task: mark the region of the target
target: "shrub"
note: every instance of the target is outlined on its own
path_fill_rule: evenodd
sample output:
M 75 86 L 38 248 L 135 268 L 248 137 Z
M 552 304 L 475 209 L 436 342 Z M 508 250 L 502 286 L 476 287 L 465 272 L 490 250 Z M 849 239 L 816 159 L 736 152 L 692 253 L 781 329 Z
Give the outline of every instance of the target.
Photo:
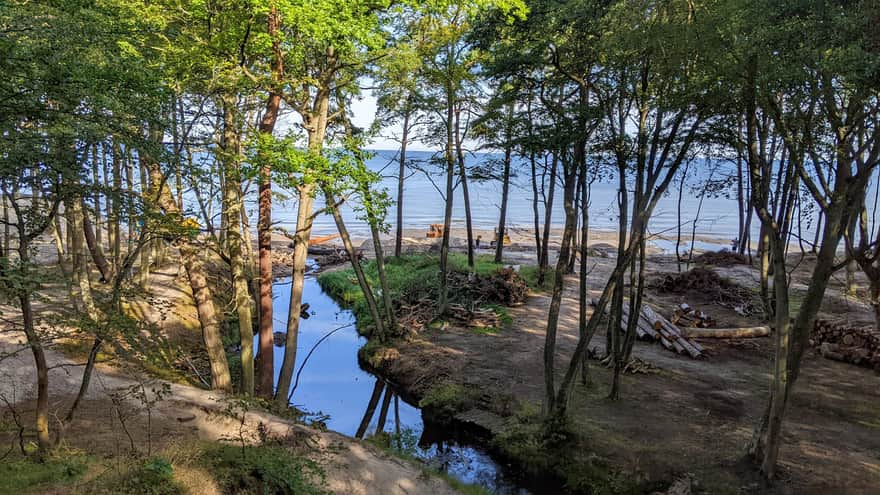
M 209 465 L 226 492 L 237 493 L 269 493 L 283 495 L 323 495 L 328 493 L 320 487 L 324 482 L 324 472 L 315 462 L 299 456 L 281 446 L 266 445 L 244 446 L 220 445 L 206 450 L 204 463 Z

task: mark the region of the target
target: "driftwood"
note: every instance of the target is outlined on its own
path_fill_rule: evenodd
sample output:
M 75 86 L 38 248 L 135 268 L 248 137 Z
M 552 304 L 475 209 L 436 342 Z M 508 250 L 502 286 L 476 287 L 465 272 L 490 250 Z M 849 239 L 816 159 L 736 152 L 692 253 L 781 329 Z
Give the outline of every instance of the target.
M 714 328 L 710 329 L 704 328 L 687 328 L 683 329 L 683 333 L 690 338 L 748 338 L 765 337 L 770 334 L 770 328 L 767 326 L 758 326 L 754 327 L 730 328 Z

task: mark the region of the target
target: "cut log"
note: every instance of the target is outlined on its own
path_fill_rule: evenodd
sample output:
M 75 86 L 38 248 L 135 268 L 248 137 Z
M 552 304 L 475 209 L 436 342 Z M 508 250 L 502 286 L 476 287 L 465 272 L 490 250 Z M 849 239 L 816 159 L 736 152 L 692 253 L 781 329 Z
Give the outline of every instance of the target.
M 770 334 L 770 328 L 767 326 L 758 326 L 754 327 L 730 328 L 715 328 L 711 329 L 701 328 L 687 328 L 682 331 L 688 338 L 748 338 L 765 337 Z
M 698 357 L 702 355 L 702 347 L 683 336 L 677 327 L 654 311 L 649 305 L 643 303 L 642 312 L 645 316 L 659 332 L 672 342 L 678 352 L 686 352 L 692 357 Z

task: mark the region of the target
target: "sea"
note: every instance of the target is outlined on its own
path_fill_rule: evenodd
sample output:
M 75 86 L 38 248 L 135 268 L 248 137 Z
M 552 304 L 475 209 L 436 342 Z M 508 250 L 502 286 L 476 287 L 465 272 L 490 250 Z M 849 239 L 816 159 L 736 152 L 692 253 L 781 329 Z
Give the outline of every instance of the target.
M 738 236 L 737 173 L 736 163 L 731 161 L 696 159 L 688 165 L 683 184 L 681 178 L 682 170 L 659 201 L 650 220 L 648 230 L 656 246 L 666 251 L 673 249 L 671 241 L 680 229 L 683 239 L 689 240 L 694 233 L 704 249 L 730 248 Z M 430 224 L 443 222 L 444 210 L 445 172 L 438 153 L 411 150 L 408 154 L 402 201 L 404 229 L 427 230 Z M 468 168 L 477 172 L 468 182 L 472 220 L 475 229 L 492 231 L 498 225 L 503 187 L 499 178 L 502 155 L 495 153 L 471 153 L 465 157 Z M 618 180 L 614 167 L 598 163 L 591 167 L 589 214 L 590 229 L 616 232 L 618 224 Z M 513 159 L 507 216 L 507 228 L 530 231 L 534 225 L 530 162 L 519 156 Z M 398 152 L 394 150 L 376 150 L 365 164 L 382 177 L 376 188 L 387 192 L 390 202 L 386 218 L 389 233 L 393 234 L 396 222 L 398 161 Z M 801 240 L 808 248 L 813 241 L 817 217 L 807 193 L 803 191 L 802 207 L 794 222 L 792 243 Z M 276 187 L 277 193 L 273 207 L 273 223 L 290 231 L 295 227 L 297 204 L 295 196 Z M 350 198 L 341 208 L 346 225 L 353 237 L 368 238 L 369 230 L 357 198 Z M 456 177 L 452 218 L 453 228 L 463 228 L 465 224 L 463 189 Z M 562 189 L 558 179 L 551 217 L 551 228 L 562 228 L 564 220 Z M 320 214 L 314 219 L 313 236 L 336 233 L 336 226 L 330 214 Z M 248 214 L 256 224 L 256 197 L 248 193 Z M 758 238 L 758 218 L 752 219 L 752 241 Z M 543 226 L 544 210 L 543 201 L 539 201 L 539 214 Z M 320 194 L 315 205 L 316 211 L 324 207 Z M 629 179 L 630 198 L 634 186 Z M 550 187 L 548 174 L 546 188 Z M 873 204 L 876 211 L 876 194 Z

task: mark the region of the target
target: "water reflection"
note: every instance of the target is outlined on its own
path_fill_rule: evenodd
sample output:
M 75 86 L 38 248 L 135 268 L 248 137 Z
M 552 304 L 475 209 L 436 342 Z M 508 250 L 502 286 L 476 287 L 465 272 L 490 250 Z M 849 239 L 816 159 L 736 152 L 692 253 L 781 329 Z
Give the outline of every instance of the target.
M 389 433 L 395 447 L 423 460 L 427 464 L 467 483 L 479 484 L 498 494 L 524 494 L 529 493 L 480 447 L 459 443 L 452 432 L 424 422 L 420 410 L 399 397 L 393 386 L 361 369 L 357 359 L 357 350 L 367 342 L 355 332 L 353 313 L 341 308 L 323 292 L 313 276 L 305 279 L 303 301 L 309 303 L 309 318 L 300 320 L 295 381 L 290 403 L 302 410 L 309 411 L 314 419 L 323 422 L 329 429 L 361 439 L 380 432 Z M 274 284 L 276 329 L 283 337 L 285 332 L 291 279 L 281 279 Z M 284 353 L 275 351 L 274 356 L 276 373 L 280 368 Z

